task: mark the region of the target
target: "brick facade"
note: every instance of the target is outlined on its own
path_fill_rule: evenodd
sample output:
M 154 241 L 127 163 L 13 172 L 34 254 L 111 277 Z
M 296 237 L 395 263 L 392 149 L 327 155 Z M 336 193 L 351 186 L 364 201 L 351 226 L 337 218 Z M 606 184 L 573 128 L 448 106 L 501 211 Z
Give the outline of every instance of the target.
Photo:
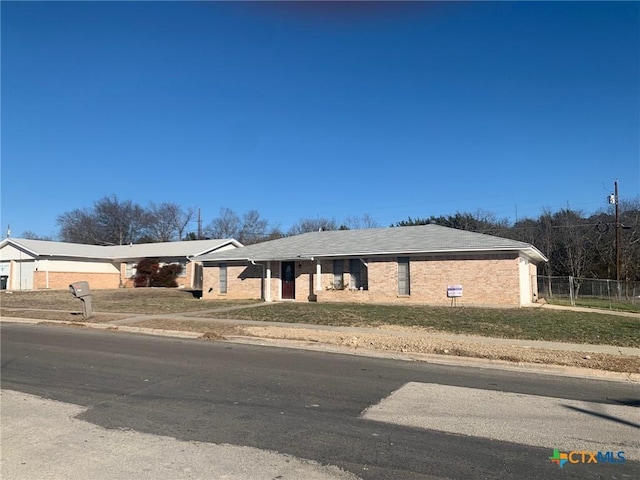
M 87 281 L 91 289 L 113 289 L 118 288 L 120 279 L 118 273 L 98 273 L 76 272 L 48 272 L 48 288 L 54 290 L 68 289 L 70 284 L 79 281 Z M 47 272 L 41 271 L 35 271 L 33 279 L 33 289 L 47 289 Z
M 343 261 L 344 289 L 334 289 L 333 260 L 321 260 L 320 289 L 316 289 L 316 262 L 295 261 L 295 301 L 390 303 L 421 303 L 435 305 L 451 305 L 452 299 L 447 297 L 447 287 L 453 285 L 463 285 L 463 297 L 456 299 L 456 305 L 511 306 L 520 306 L 520 287 L 519 256 L 514 254 L 427 256 L 410 257 L 410 295 L 398 295 L 398 266 L 397 257 L 372 258 L 358 268 L 362 271 L 366 269 L 367 274 L 360 277 L 367 279 L 368 289 L 349 290 L 350 263 L 347 258 Z M 203 298 L 246 298 L 257 299 L 264 298 L 262 287 L 263 268 L 259 265 L 241 266 L 228 266 L 227 294 L 219 294 L 219 266 L 205 266 L 203 277 Z M 271 299 L 277 301 L 281 299 L 280 280 L 280 261 L 271 263 Z M 537 272 L 535 264 L 530 263 L 527 272 L 534 276 Z M 536 292 L 527 293 L 530 297 Z
M 77 281 L 88 281 L 91 289 L 100 289 L 135 288 L 133 278 L 126 278 L 126 263 L 120 263 L 120 273 L 70 272 L 55 272 L 35 271 L 33 278 L 33 289 L 37 290 L 46 288 L 54 290 L 67 289 L 70 284 Z M 186 271 L 186 276 L 176 278 L 178 288 L 191 288 L 192 284 L 193 269 L 193 263 L 188 263 Z M 47 285 L 47 275 L 48 277 L 48 288 Z M 120 283 L 122 277 L 122 286 Z
M 230 264 L 226 266 L 227 272 L 227 289 L 226 293 L 220 293 L 220 265 L 203 268 L 203 298 L 208 299 L 262 299 L 262 276 L 263 274 L 261 265 L 237 265 Z
M 453 285 L 463 285 L 463 296 L 455 301 L 458 305 L 513 306 L 520 306 L 520 284 L 517 256 L 501 256 L 455 257 L 411 257 L 410 262 L 410 295 L 398 295 L 398 266 L 396 258 L 375 259 L 368 262 L 368 291 L 334 291 L 324 289 L 318 293 L 318 301 L 355 301 L 385 303 L 424 303 L 434 305 L 451 305 L 451 299 L 447 297 L 447 287 Z M 323 286 L 329 282 L 332 274 L 323 274 Z

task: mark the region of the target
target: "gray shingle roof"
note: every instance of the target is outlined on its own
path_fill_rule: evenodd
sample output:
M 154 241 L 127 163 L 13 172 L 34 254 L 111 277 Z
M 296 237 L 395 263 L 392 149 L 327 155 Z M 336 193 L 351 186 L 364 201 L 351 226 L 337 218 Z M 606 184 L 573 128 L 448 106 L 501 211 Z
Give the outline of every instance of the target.
M 402 255 L 406 254 L 517 251 L 537 262 L 547 260 L 542 253 L 530 244 L 509 239 L 430 224 L 421 226 L 352 230 L 324 231 L 314 232 L 273 240 L 228 251 L 216 252 L 199 256 L 194 260 L 203 261 L 215 261 L 250 260 L 257 261 L 280 260 L 291 260 L 300 258 L 339 257 L 369 257 L 379 255 Z
M 243 245 L 233 239 L 220 239 L 154 243 L 112 246 L 102 246 L 29 239 L 11 238 L 2 240 L 0 247 L 8 243 L 20 246 L 36 256 L 44 256 L 97 259 L 114 261 L 135 260 L 145 257 L 185 257 L 203 254 L 230 244 L 237 246 Z

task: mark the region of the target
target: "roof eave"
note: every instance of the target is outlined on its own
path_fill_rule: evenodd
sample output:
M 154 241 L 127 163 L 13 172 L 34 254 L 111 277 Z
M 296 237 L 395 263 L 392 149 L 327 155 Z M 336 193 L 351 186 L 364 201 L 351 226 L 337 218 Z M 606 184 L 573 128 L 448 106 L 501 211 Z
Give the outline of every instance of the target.
M 234 245 L 238 248 L 243 247 L 243 244 L 231 238 L 230 240 L 222 242 L 214 247 L 213 248 L 209 248 L 198 253 L 191 255 L 187 255 L 188 260 L 194 260 L 196 257 L 208 254 L 213 250 L 217 250 L 230 244 Z
M 7 238 L 3 243 L 12 245 L 15 247 L 25 251 L 27 253 L 37 256 L 42 255 L 37 252 L 32 250 L 20 243 L 15 241 L 11 238 Z
M 495 248 L 475 248 L 453 249 L 411 250 L 407 250 L 375 252 L 365 252 L 359 251 L 347 253 L 343 252 L 323 253 L 324 254 L 305 253 L 294 256 L 272 256 L 268 257 L 248 256 L 231 257 L 215 259 L 202 259 L 194 258 L 191 260 L 207 262 L 226 262 L 239 261 L 256 262 L 279 261 L 312 260 L 318 258 L 361 257 L 374 257 L 412 255 L 427 254 L 449 254 L 482 253 L 519 252 L 531 259 L 537 261 L 548 262 L 548 260 L 539 250 L 532 246 L 526 248 L 518 247 L 505 247 Z

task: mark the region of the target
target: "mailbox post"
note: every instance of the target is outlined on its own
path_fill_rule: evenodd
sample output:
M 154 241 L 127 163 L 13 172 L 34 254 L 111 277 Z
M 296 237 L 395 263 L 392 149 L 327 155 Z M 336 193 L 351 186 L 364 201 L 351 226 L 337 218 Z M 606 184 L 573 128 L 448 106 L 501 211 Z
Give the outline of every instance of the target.
M 79 281 L 81 282 L 76 282 L 69 285 L 69 289 L 73 296 L 80 299 L 82 301 L 83 309 L 83 315 L 84 319 L 88 319 L 92 314 L 91 295 L 88 282 L 84 281 Z

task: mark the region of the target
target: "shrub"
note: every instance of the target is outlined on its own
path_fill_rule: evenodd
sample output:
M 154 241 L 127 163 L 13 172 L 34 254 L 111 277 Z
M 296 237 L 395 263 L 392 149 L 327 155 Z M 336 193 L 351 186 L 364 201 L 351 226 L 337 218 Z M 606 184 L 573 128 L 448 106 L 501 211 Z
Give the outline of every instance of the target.
M 176 279 L 183 269 L 182 265 L 178 264 L 169 264 L 162 266 L 153 278 L 152 276 L 151 286 L 160 287 L 177 287 L 178 285 Z
M 178 287 L 176 279 L 183 269 L 183 266 L 179 264 L 170 264 L 160 267 L 160 263 L 158 259 L 152 258 L 144 258 L 136 266 L 136 274 L 134 277 L 134 287 Z

